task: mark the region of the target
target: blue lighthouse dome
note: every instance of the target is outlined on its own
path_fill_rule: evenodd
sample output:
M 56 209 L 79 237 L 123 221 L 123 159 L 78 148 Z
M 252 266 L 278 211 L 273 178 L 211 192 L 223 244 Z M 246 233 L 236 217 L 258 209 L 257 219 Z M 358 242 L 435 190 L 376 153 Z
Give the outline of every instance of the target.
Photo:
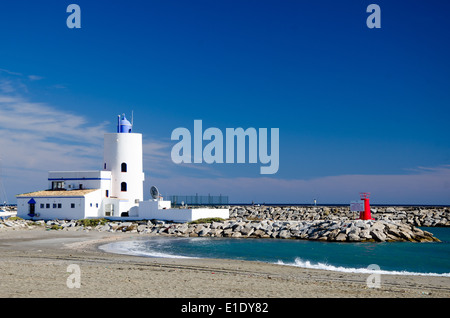
M 118 124 L 118 132 L 121 133 L 131 133 L 132 131 L 132 125 L 126 118 L 124 114 L 122 119 L 120 115 L 119 117 Z

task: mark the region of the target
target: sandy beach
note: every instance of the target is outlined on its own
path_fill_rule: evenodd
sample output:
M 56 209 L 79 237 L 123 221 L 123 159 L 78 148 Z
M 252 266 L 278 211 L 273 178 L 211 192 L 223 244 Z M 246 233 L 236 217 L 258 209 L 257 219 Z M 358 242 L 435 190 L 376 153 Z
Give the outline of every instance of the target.
M 89 297 L 152 298 L 288 298 L 321 297 L 403 298 L 408 297 L 433 298 L 450 297 L 450 277 L 405 276 L 381 275 L 381 288 L 368 288 L 366 282 L 368 275 L 317 270 L 256 262 L 209 259 L 180 259 L 148 258 L 107 253 L 100 250 L 97 246 L 116 240 L 131 239 L 139 235 L 128 233 L 115 233 L 75 231 L 51 231 L 40 228 L 24 230 L 10 230 L 0 232 L 0 297 L 38 297 L 85 298 Z M 67 281 L 72 272 L 67 271 L 69 264 L 77 264 L 81 270 L 80 277 L 81 284 L 79 288 L 68 288 Z

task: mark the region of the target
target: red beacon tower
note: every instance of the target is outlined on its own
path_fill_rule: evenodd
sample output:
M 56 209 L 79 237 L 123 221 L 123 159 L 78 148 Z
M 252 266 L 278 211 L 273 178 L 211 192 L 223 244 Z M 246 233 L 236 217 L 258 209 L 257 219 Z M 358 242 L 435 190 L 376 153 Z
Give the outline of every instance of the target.
M 370 193 L 364 192 L 362 193 L 360 193 L 361 200 L 365 201 L 364 202 L 364 211 L 361 211 L 360 214 L 360 219 L 365 220 L 370 220 L 372 219 L 371 214 L 369 198 L 370 197 Z

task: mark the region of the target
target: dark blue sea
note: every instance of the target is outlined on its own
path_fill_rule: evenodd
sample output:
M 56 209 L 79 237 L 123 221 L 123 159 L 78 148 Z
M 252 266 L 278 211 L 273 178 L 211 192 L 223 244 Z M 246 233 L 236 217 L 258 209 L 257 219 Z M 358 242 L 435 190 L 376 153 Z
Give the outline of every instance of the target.
M 420 243 L 402 242 L 372 243 L 343 243 L 300 240 L 228 238 L 181 238 L 163 237 L 141 238 L 131 241 L 122 241 L 111 243 L 101 246 L 102 249 L 108 252 L 149 257 L 190 258 L 211 258 L 258 261 L 290 266 L 348 272 L 373 273 L 372 268 L 368 269 L 369 264 L 378 264 L 381 274 L 426 275 L 450 277 L 450 228 L 421 228 L 434 234 L 441 242 Z

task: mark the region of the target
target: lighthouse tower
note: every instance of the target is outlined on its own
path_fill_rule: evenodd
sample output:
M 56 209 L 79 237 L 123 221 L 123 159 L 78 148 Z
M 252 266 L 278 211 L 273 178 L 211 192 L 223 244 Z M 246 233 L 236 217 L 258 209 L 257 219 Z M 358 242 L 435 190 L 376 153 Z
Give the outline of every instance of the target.
M 106 133 L 104 136 L 104 156 L 103 171 L 111 171 L 111 193 L 107 194 L 111 198 L 116 198 L 120 200 L 120 213 L 128 212 L 134 206 L 139 206 L 139 201 L 143 201 L 143 184 L 144 178 L 143 167 L 142 134 L 132 132 L 132 124 L 126 119 L 125 115 L 118 115 L 117 133 Z

